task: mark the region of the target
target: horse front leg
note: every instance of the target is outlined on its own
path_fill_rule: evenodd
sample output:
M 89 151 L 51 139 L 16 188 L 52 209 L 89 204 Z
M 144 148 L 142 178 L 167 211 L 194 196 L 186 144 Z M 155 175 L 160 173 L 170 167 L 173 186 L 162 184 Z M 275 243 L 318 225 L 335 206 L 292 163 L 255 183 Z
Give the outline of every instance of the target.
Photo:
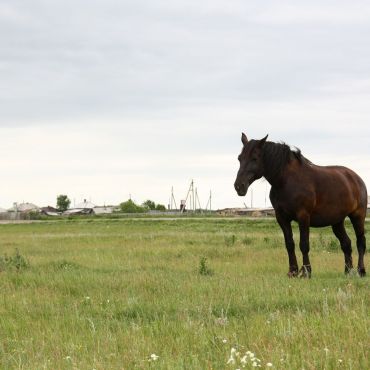
M 298 219 L 299 228 L 300 234 L 300 249 L 302 253 L 303 259 L 303 263 L 302 267 L 300 271 L 300 277 L 305 278 L 311 278 L 311 273 L 312 271 L 310 262 L 309 257 L 309 233 L 310 219 L 309 215 L 304 215 Z
M 291 221 L 282 216 L 280 213 L 276 213 L 276 217 L 279 224 L 282 230 L 284 235 L 285 245 L 287 250 L 289 262 L 289 266 L 288 277 L 294 277 L 298 276 L 298 265 L 296 256 L 295 251 L 295 245 L 292 232 Z

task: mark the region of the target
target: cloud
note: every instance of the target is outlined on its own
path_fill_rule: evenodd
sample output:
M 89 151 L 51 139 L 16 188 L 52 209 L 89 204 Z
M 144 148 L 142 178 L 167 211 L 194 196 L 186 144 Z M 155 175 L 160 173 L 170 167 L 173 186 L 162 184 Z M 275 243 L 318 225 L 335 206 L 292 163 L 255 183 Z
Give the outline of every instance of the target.
M 270 2 L 269 7 L 262 12 L 256 14 L 253 18 L 256 22 L 260 22 L 264 24 L 287 25 L 301 26 L 302 24 L 331 26 L 329 25 L 354 26 L 363 25 L 368 26 L 368 21 L 370 14 L 370 7 L 368 2 L 364 1 L 354 1 L 349 7 L 347 1 L 337 1 L 327 0 L 320 2 L 286 1 L 278 3 Z
M 2 164 L 2 176 L 7 179 L 5 192 L 0 200 L 2 206 L 23 197 L 36 202 L 53 201 L 57 191 L 68 191 L 76 197 L 95 197 L 97 201 L 118 201 L 135 189 L 138 198 L 155 197 L 166 203 L 166 187 L 186 188 L 192 176 L 201 184 L 206 195 L 211 187 L 215 194 L 215 206 L 241 205 L 243 201 L 235 195 L 232 186 L 236 172 L 241 130 L 256 138 L 269 134 L 272 141 L 282 140 L 299 147 L 310 158 L 324 158 L 323 163 L 348 158 L 353 167 L 369 154 L 370 51 L 367 46 L 370 33 L 370 27 L 366 21 L 370 8 L 365 2 L 284 2 L 206 1 L 91 1 L 88 5 L 80 0 L 52 3 L 36 0 L 31 3 L 15 0 L 3 2 L 0 8 L 0 76 L 2 83 L 0 90 L 0 127 Z M 256 185 L 255 197 L 264 203 L 265 184 Z M 359 171 L 369 172 L 365 159 Z

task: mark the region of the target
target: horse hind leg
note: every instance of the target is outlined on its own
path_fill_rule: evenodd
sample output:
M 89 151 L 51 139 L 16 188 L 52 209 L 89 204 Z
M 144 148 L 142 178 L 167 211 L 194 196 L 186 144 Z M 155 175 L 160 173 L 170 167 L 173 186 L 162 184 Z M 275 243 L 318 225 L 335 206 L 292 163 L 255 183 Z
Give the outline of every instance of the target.
M 353 267 L 352 256 L 352 252 L 351 241 L 346 232 L 344 225 L 344 221 L 341 222 L 332 226 L 332 229 L 335 235 L 339 241 L 341 246 L 341 248 L 344 254 L 345 264 L 345 274 L 349 274 L 352 271 Z
M 366 274 L 364 263 L 364 256 L 366 248 L 365 227 L 364 229 L 365 218 L 366 212 L 361 212 L 350 215 L 350 219 L 352 223 L 356 236 L 356 241 L 358 252 L 358 272 L 361 277 L 365 276 Z

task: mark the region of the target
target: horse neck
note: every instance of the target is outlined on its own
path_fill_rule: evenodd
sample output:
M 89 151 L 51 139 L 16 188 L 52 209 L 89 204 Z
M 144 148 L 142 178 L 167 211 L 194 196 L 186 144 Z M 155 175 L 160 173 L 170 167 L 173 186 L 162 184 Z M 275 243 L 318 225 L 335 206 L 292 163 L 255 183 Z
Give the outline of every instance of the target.
M 279 186 L 283 180 L 283 173 L 285 168 L 290 160 L 291 152 L 289 147 L 285 145 L 271 142 L 266 142 L 263 152 L 263 161 L 264 171 L 263 175 L 270 184 L 272 186 Z

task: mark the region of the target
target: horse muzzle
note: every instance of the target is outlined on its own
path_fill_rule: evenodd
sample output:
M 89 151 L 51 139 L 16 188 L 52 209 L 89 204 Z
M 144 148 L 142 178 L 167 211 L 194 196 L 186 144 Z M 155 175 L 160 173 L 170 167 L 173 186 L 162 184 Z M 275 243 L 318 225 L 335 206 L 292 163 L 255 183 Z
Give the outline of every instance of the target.
M 234 187 L 236 191 L 239 196 L 245 196 L 247 192 L 249 186 L 244 183 L 236 183 L 235 182 Z

